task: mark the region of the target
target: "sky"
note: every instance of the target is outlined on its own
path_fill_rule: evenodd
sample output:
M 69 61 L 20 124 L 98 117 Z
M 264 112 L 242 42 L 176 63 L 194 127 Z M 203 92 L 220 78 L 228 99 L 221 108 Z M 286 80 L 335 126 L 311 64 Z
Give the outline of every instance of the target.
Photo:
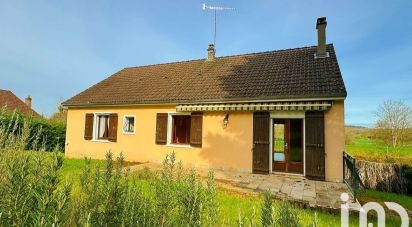
M 0 89 L 12 90 L 22 100 L 29 94 L 33 99 L 33 106 L 36 111 L 48 116 L 55 112 L 59 103 L 73 96 L 125 67 L 205 58 L 207 45 L 212 42 L 213 26 L 213 15 L 211 11 L 202 11 L 202 3 L 236 8 L 235 10 L 219 12 L 218 16 L 216 48 L 219 56 L 310 46 L 317 45 L 316 18 L 327 16 L 327 42 L 334 44 L 340 67 L 348 93 L 345 105 L 346 124 L 374 124 L 378 104 L 388 99 L 401 100 L 412 107 L 412 8 L 412 1 L 384 0 L 347 0 L 343 1 L 327 0 L 282 0 L 221 0 L 107 1 L 41 1 L 0 0 Z

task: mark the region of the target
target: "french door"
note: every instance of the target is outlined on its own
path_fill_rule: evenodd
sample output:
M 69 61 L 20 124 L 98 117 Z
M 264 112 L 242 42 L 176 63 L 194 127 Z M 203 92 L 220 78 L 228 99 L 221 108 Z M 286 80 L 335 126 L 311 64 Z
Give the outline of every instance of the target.
M 271 124 L 272 130 L 272 170 L 278 172 L 303 173 L 303 119 L 273 119 Z

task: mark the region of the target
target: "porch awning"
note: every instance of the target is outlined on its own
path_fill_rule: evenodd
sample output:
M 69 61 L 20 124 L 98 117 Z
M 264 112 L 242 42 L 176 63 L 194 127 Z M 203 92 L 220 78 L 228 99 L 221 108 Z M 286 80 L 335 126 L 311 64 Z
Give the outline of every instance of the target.
M 299 111 L 322 110 L 328 110 L 332 105 L 332 101 L 308 101 L 294 102 L 284 101 L 282 102 L 277 102 L 241 103 L 222 103 L 200 104 L 181 104 L 177 105 L 176 110 L 178 112 L 205 111 Z

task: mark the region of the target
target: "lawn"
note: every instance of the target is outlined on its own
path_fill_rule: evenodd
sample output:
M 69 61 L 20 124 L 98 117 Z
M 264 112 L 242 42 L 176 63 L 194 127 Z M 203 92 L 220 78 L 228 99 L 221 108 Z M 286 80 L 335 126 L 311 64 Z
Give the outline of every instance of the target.
M 412 166 L 412 146 L 407 146 L 395 148 L 387 146 L 382 142 L 377 140 L 367 138 L 356 135 L 355 139 L 353 144 L 347 144 L 345 148 L 347 152 L 355 156 L 356 158 L 369 161 L 381 162 L 392 163 L 398 163 Z
M 359 200 L 362 204 L 371 201 L 377 202 L 381 204 L 383 204 L 383 202 L 394 202 L 399 204 L 410 211 L 412 211 L 412 198 L 411 196 L 396 194 L 395 193 L 383 192 L 368 189 L 363 192 L 360 193 L 358 197 Z
M 244 222 L 248 223 L 251 221 L 258 224 L 260 220 L 260 211 L 262 199 L 262 196 L 252 196 L 228 191 L 223 189 L 218 189 L 218 199 L 221 217 L 228 226 L 238 226 L 237 222 L 240 213 Z M 340 214 L 332 214 L 321 212 L 317 212 L 311 209 L 306 209 L 296 208 L 299 218 L 304 226 L 310 226 L 312 223 L 316 212 L 317 213 L 319 226 L 340 226 Z M 66 158 L 61 172 L 61 179 L 66 179 L 74 183 L 75 188 L 79 182 L 79 179 L 85 166 L 85 161 L 82 159 L 78 159 Z M 392 218 L 387 218 L 387 226 L 399 226 L 399 220 Z M 143 173 L 138 181 L 140 184 L 147 185 L 149 180 L 143 178 L 148 173 Z M 358 220 L 356 216 L 351 216 L 350 221 L 350 226 L 358 226 Z M 97 165 L 95 164 L 103 165 L 105 161 L 92 160 L 92 165 Z M 278 201 L 274 201 L 275 209 L 281 203 Z M 131 176 L 139 175 L 136 173 Z

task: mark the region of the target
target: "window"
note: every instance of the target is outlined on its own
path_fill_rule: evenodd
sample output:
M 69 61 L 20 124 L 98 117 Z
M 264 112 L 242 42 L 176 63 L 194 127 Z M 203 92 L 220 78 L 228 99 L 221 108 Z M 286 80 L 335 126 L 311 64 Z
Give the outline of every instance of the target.
M 109 136 L 109 115 L 98 115 L 96 116 L 97 124 L 97 139 L 108 140 Z
M 203 117 L 202 113 L 156 113 L 156 130 L 155 143 L 159 145 L 174 145 L 186 147 L 202 147 L 202 122 Z
M 133 134 L 135 131 L 135 116 L 126 116 L 124 117 L 123 126 L 123 133 L 128 134 Z
M 85 140 L 104 141 L 116 142 L 117 140 L 118 114 L 114 113 L 87 113 L 85 117 L 85 121 L 84 138 Z
M 173 115 L 172 118 L 172 132 L 171 143 L 174 144 L 190 144 L 190 140 L 191 120 L 191 116 L 189 115 Z

